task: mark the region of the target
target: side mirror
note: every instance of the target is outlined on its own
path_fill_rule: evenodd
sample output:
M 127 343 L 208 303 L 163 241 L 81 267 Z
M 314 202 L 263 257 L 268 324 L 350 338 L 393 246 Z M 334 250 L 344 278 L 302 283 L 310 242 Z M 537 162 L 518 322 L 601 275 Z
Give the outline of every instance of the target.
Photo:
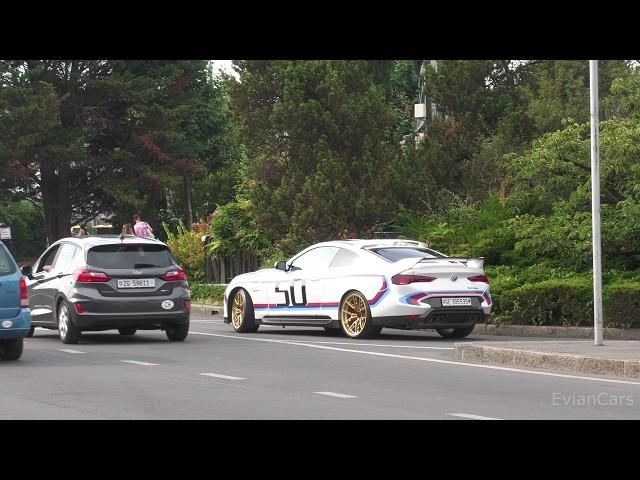
M 281 270 L 286 272 L 288 269 L 286 263 L 286 261 L 277 261 L 274 265 L 274 266 L 277 270 Z
M 20 270 L 23 275 L 29 277 L 27 278 L 31 278 L 32 274 L 32 267 L 28 265 L 27 266 L 23 266 Z

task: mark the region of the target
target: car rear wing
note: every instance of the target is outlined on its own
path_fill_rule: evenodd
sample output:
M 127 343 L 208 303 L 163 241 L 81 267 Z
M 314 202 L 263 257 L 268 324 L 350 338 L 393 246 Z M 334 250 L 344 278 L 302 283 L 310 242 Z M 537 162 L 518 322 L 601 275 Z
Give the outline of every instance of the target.
M 477 268 L 484 269 L 484 257 L 443 257 L 441 258 L 422 258 L 418 260 L 415 264 L 416 265 L 420 263 L 442 263 L 446 261 L 450 261 L 452 263 L 461 263 L 472 268 Z

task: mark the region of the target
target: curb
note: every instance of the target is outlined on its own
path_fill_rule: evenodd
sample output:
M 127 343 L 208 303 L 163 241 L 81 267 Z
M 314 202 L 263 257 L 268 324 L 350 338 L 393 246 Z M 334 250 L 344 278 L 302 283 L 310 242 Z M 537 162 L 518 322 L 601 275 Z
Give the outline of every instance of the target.
M 218 315 L 223 316 L 223 305 L 221 301 L 219 304 L 215 303 L 209 304 L 196 304 L 192 303 L 191 308 L 191 313 L 203 316 Z
M 552 326 L 512 325 L 506 325 L 498 326 L 490 324 L 476 324 L 473 334 L 480 335 L 508 336 L 513 337 L 537 337 L 560 338 L 593 338 L 594 334 L 593 327 L 574 327 Z M 603 328 L 604 338 L 612 340 L 640 340 L 640 329 Z
M 454 354 L 456 359 L 461 361 L 512 366 L 558 370 L 576 373 L 619 376 L 619 377 L 636 378 L 640 377 L 640 360 L 625 360 L 601 358 L 578 355 L 541 352 L 511 348 L 492 347 L 473 343 L 455 343 L 454 348 Z

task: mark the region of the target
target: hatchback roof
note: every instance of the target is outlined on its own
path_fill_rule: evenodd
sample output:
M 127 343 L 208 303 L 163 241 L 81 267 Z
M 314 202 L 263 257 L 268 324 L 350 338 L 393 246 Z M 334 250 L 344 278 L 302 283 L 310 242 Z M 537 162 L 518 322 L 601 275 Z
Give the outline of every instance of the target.
M 117 234 L 106 234 L 102 235 L 92 235 L 77 237 L 68 237 L 58 240 L 61 241 L 69 241 L 87 248 L 91 248 L 99 245 L 122 244 L 139 244 L 164 245 L 164 243 L 157 239 L 145 238 L 132 235 L 127 235 L 123 237 Z

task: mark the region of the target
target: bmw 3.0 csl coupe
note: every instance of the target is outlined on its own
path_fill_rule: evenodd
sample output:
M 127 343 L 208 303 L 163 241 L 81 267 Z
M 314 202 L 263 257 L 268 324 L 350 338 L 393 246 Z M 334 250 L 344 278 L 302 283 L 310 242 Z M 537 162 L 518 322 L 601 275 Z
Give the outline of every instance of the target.
M 370 338 L 378 335 L 383 327 L 405 329 L 434 329 L 445 338 L 463 338 L 471 333 L 476 323 L 484 322 L 485 316 L 490 314 L 492 304 L 488 279 L 483 271 L 483 258 L 454 258 L 430 249 L 423 243 L 413 241 L 388 239 L 384 240 L 349 240 L 318 243 L 305 249 L 288 261 L 277 262 L 274 269 L 265 269 L 236 276 L 225 290 L 224 321 L 231 324 L 237 332 L 255 332 L 260 325 L 323 326 L 329 333 L 342 331 L 351 338 Z

